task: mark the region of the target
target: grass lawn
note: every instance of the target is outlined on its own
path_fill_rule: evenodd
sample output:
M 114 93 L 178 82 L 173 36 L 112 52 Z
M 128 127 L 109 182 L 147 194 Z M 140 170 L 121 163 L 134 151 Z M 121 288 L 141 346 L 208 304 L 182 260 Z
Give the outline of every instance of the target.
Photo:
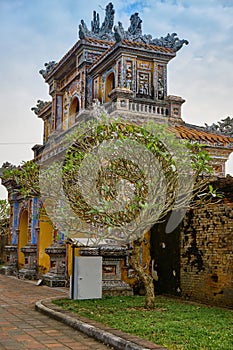
M 144 297 L 139 296 L 129 297 L 106 297 L 102 299 L 90 300 L 73 300 L 65 299 L 54 301 L 55 304 L 84 316 L 128 333 L 134 334 L 140 337 L 172 349 L 188 349 L 229 350 L 233 349 L 233 311 L 196 304 L 187 303 L 174 299 L 157 296 L 155 310 L 148 310 L 144 308 Z

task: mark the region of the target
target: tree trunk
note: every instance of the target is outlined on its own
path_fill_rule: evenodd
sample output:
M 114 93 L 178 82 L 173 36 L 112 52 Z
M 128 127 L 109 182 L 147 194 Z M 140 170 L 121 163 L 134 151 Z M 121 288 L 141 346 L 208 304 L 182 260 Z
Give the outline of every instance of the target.
M 145 302 L 145 307 L 150 309 L 154 308 L 155 298 L 154 287 L 153 280 L 152 276 L 147 273 L 141 265 L 140 262 L 140 248 L 142 245 L 143 241 L 143 237 L 134 241 L 133 246 L 132 253 L 130 257 L 130 264 L 135 271 L 139 278 L 139 279 L 143 284 L 145 288 L 146 295 L 144 296 L 146 297 Z

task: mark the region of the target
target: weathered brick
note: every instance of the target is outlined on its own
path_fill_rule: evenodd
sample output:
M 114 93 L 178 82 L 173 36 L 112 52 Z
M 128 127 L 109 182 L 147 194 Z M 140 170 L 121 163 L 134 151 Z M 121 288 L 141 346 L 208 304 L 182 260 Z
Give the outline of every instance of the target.
M 232 197 L 233 189 L 233 178 L 225 178 L 218 181 L 218 186 L 225 194 L 224 200 L 221 203 L 209 204 L 202 208 L 189 211 L 184 220 L 184 224 L 181 235 L 181 281 L 182 295 L 187 298 L 195 299 L 217 305 L 233 307 L 233 253 L 232 249 L 233 245 L 233 201 Z

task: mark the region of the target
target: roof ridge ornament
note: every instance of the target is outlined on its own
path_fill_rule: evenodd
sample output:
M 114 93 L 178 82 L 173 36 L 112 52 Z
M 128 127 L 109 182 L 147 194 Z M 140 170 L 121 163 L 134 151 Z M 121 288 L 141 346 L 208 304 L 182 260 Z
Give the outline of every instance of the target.
M 142 27 L 141 25 L 142 21 L 140 17 L 139 16 L 138 12 L 133 13 L 130 18 L 130 23 L 131 23 L 129 28 L 128 29 L 128 33 L 133 36 L 141 36 L 142 34 Z
M 218 124 L 213 123 L 212 125 L 209 125 L 205 123 L 205 127 L 206 131 L 212 132 L 217 133 L 215 132 L 221 133 L 225 135 L 229 135 L 229 136 L 233 137 L 233 117 L 228 116 L 220 121 L 218 121 Z
M 91 22 L 91 32 L 97 34 L 99 33 L 100 29 L 100 22 L 99 13 L 98 13 L 95 11 L 93 11 L 93 20 Z
M 40 100 L 37 100 L 37 102 L 36 107 L 32 107 L 31 110 L 37 115 L 43 110 L 45 106 L 47 106 L 52 102 Z
M 169 48 L 175 52 L 181 49 L 184 44 L 186 45 L 190 42 L 184 39 L 180 40 L 176 33 L 169 34 L 169 32 L 166 37 L 156 38 L 153 39 L 152 35 L 142 33 L 142 21 L 137 11 L 131 15 L 130 20 L 130 25 L 127 31 L 125 31 L 121 22 L 117 22 L 119 23 L 113 27 L 114 23 L 114 17 L 115 11 L 111 2 L 106 6 L 105 13 L 105 18 L 100 28 L 100 19 L 99 14 L 95 11 L 93 11 L 93 19 L 91 22 L 91 29 L 90 31 L 82 18 L 81 23 L 79 26 L 79 39 L 92 38 L 120 42 L 124 40 L 128 40 L 134 42 L 136 42 Z M 111 30 L 114 29 L 114 32 Z
M 112 30 L 114 23 L 114 17 L 115 11 L 113 7 L 113 5 L 111 2 L 106 6 L 105 13 L 105 17 L 104 22 L 103 22 L 100 30 L 100 34 L 112 34 Z
M 39 72 L 43 77 L 45 80 L 46 78 L 53 69 L 57 63 L 54 61 L 50 61 L 44 64 L 45 68 L 46 69 L 41 69 Z
M 130 17 L 131 24 L 127 31 L 125 31 L 121 22 L 118 22 L 118 26 L 114 26 L 114 30 L 115 40 L 118 42 L 125 40 L 147 44 L 152 45 L 159 46 L 171 49 L 176 52 L 181 49 L 184 44 L 187 45 L 189 44 L 188 40 L 182 39 L 181 41 L 178 37 L 176 33 L 171 33 L 173 34 L 168 33 L 166 37 L 156 38 L 152 39 L 152 35 L 148 34 L 142 34 L 141 25 L 142 21 L 138 15 L 138 13 L 136 13 Z
M 100 28 L 100 19 L 99 15 L 100 14 L 95 11 L 93 11 L 93 19 L 91 22 L 91 31 L 90 31 L 82 18 L 81 23 L 79 26 L 79 37 L 80 39 L 84 39 L 89 37 L 99 39 L 105 40 L 114 41 L 114 35 L 112 30 L 114 23 L 114 17 L 115 11 L 113 7 L 113 4 L 111 2 L 106 6 L 105 11 L 105 18 Z

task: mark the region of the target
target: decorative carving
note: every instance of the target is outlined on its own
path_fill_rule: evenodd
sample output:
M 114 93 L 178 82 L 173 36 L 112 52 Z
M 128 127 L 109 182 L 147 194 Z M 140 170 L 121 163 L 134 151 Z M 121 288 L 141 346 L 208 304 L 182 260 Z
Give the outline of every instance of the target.
M 94 63 L 93 62 L 101 55 L 98 53 L 88 51 L 86 53 L 86 58 L 85 56 L 86 61 Z
M 92 35 L 92 34 L 88 29 L 84 21 L 85 20 L 81 20 L 81 24 L 79 26 L 79 37 L 80 39 L 84 39 L 86 37 L 91 37 Z
M 126 67 L 125 76 L 126 80 L 125 81 L 125 86 L 126 88 L 131 90 L 132 88 L 132 82 L 133 76 L 132 78 L 133 68 L 133 62 L 130 60 L 126 60 Z
M 148 41 L 149 45 L 150 43 L 158 46 L 162 46 L 168 48 L 169 48 L 176 52 L 177 51 L 181 49 L 184 44 L 187 45 L 188 45 L 189 42 L 188 41 L 184 39 L 180 40 L 177 36 L 177 34 L 175 33 L 170 34 L 168 33 L 166 37 L 162 37 L 159 39 L 153 39 Z
M 141 36 L 142 34 L 142 29 L 141 25 L 142 21 L 140 17 L 139 18 L 137 11 L 135 14 L 131 15 L 130 20 L 131 25 L 130 26 L 128 29 L 128 33 L 133 36 Z
M 100 31 L 102 35 L 107 34 L 112 34 L 112 30 L 114 22 L 114 18 L 115 10 L 113 8 L 113 4 L 110 2 L 106 7 L 105 14 L 105 18 L 103 23 L 102 24 L 101 29 Z
M 158 65 L 158 74 L 157 89 L 157 98 L 161 100 L 163 100 L 165 96 L 166 91 L 165 86 L 165 69 L 163 65 Z
M 93 11 L 93 21 L 91 21 L 91 31 L 96 34 L 98 34 L 100 30 L 100 23 L 99 14 L 95 12 L 97 11 Z
M 125 38 L 125 34 L 123 26 L 121 22 L 119 20 L 118 25 L 119 26 L 114 26 L 114 37 L 116 41 L 117 42 L 122 42 Z
M 45 69 L 40 70 L 39 73 L 43 76 L 44 80 L 52 70 L 55 67 L 56 63 L 55 61 L 49 61 L 49 62 L 44 64 L 45 68 Z
M 37 116 L 41 111 L 42 109 L 50 103 L 50 102 L 47 101 L 37 100 L 37 104 L 36 107 L 32 107 L 31 109 Z
M 214 132 L 219 132 L 223 134 L 229 135 L 233 137 L 233 118 L 228 116 L 227 118 L 223 119 L 217 124 L 213 123 L 214 124 L 210 125 L 205 124 L 205 127 L 207 131 Z
M 188 41 L 184 39 L 180 40 L 175 33 L 170 34 L 168 33 L 166 37 L 162 37 L 159 39 L 155 38 L 154 40 L 150 34 L 146 34 L 142 35 L 141 24 L 141 20 L 137 13 L 131 16 L 131 25 L 128 29 L 128 31 L 124 31 L 123 27 L 121 22 L 118 22 L 118 26 L 114 26 L 114 30 L 115 40 L 119 42 L 126 40 L 143 43 L 157 46 L 161 46 L 167 48 L 169 48 L 176 52 L 181 49 L 184 44 L 188 45 Z
M 98 39 L 120 42 L 124 40 L 129 40 L 131 41 L 169 48 L 176 52 L 181 49 L 184 44 L 188 45 L 188 41 L 184 39 L 181 40 L 178 38 L 176 33 L 169 34 L 165 37 L 157 38 L 153 39 L 151 34 L 142 34 L 142 21 L 137 12 L 131 15 L 130 20 L 130 25 L 127 31 L 125 31 L 121 22 L 117 22 L 119 23 L 113 27 L 114 23 L 114 15 L 115 11 L 111 2 L 106 6 L 105 13 L 105 18 L 100 29 L 100 24 L 99 15 L 95 10 L 93 13 L 93 19 L 91 22 L 91 30 L 88 29 L 83 19 L 79 27 L 79 38 L 84 39 L 90 37 Z M 111 30 L 114 29 L 114 32 Z
M 122 64 L 121 60 L 118 61 L 117 70 L 117 77 L 118 87 L 121 87 L 122 85 Z
M 144 95 L 149 95 L 149 84 L 150 86 L 149 79 L 149 73 L 141 72 L 139 72 L 138 75 L 138 93 Z
M 85 39 L 86 37 L 90 37 L 98 39 L 114 41 L 114 35 L 112 31 L 113 26 L 114 22 L 114 16 L 115 10 L 113 9 L 113 5 L 111 2 L 106 6 L 105 13 L 105 18 L 100 29 L 100 23 L 99 14 L 95 11 L 93 11 L 93 19 L 91 22 L 91 30 L 92 31 L 88 30 L 87 26 L 84 21 L 85 20 L 81 20 L 81 24 L 79 26 L 79 38 L 81 39 Z

